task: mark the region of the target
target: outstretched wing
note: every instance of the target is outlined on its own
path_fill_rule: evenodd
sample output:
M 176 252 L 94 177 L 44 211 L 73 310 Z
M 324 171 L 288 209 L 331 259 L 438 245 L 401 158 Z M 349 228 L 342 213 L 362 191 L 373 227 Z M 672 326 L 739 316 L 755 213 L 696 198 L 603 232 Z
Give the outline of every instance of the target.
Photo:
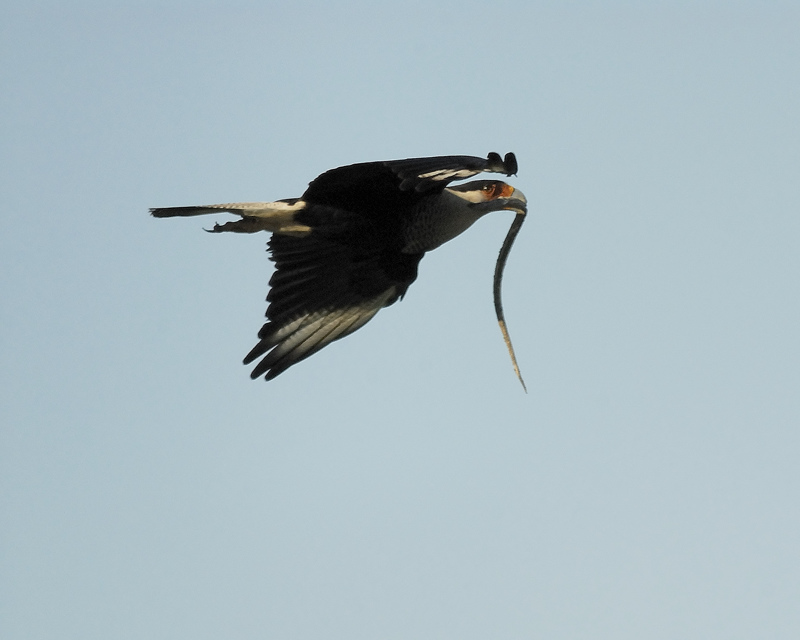
M 346 236 L 329 237 L 317 231 L 303 238 L 274 234 L 268 243 L 276 269 L 269 283 L 267 321 L 258 334 L 259 342 L 244 359 L 245 365 L 262 358 L 250 375 L 254 379 L 266 374 L 266 379 L 272 379 L 294 364 L 310 356 L 329 344 L 359 329 L 382 308 L 390 305 L 400 298 L 415 278 L 421 254 L 405 255 L 386 251 L 377 238 L 371 239 L 368 227 L 360 229 L 357 243 L 351 227 Z
M 452 181 L 469 178 L 483 172 L 501 173 L 510 176 L 517 173 L 517 162 L 513 153 L 507 153 L 503 160 L 497 153 L 491 152 L 486 159 L 470 156 L 446 156 L 389 161 L 385 163 L 401 180 L 399 184 L 400 190 L 423 192 L 438 188 L 440 191 Z
M 336 207 L 369 216 L 376 210 L 391 210 L 397 207 L 411 206 L 427 195 L 441 191 L 451 182 L 471 177 L 483 172 L 503 173 L 509 176 L 517 172 L 517 162 L 513 153 L 507 153 L 504 159 L 496 153 L 490 153 L 487 158 L 468 156 L 442 156 L 355 164 L 336 168 L 323 173 L 310 183 L 302 198 L 305 202 Z

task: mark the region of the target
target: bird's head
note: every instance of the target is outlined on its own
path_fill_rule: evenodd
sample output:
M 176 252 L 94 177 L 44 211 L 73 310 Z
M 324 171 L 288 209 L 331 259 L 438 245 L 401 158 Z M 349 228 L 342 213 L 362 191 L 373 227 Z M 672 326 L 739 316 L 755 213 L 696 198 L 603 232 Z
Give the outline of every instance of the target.
M 446 190 L 469 203 L 469 207 L 481 215 L 500 210 L 510 210 L 522 214 L 527 213 L 527 200 L 521 191 L 502 181 L 490 180 L 476 180 L 462 184 L 450 186 Z

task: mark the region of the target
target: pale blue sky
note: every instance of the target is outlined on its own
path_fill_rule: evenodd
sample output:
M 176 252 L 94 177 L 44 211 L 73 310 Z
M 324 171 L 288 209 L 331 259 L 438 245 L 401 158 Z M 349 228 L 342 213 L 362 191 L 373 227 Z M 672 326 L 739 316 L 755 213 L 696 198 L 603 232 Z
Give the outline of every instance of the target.
M 561 3 L 364 3 L 5 3 L 0 11 L 3 229 L 0 235 L 0 363 L 1 479 L 0 634 L 5 639 L 541 639 L 632 640 L 800 638 L 800 38 L 800 10 L 795 3 Z M 506 314 L 530 394 L 516 382 L 491 307 L 494 260 L 513 213 L 494 214 L 426 258 L 404 301 L 270 383 L 252 382 L 241 362 L 262 322 L 270 270 L 264 236 L 212 236 L 202 231 L 213 219 L 152 220 L 148 207 L 294 197 L 327 168 L 363 160 L 515 151 L 521 170 L 511 182 L 527 195 L 531 211 L 505 271 Z

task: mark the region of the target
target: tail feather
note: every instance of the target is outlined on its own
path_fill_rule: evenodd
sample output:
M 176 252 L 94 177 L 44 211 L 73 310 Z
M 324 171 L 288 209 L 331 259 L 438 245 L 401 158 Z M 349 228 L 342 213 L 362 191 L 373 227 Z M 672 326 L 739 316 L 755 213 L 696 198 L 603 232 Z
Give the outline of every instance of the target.
M 304 209 L 307 203 L 296 198 L 271 202 L 248 202 L 195 206 L 155 208 L 150 209 L 151 215 L 157 218 L 184 217 L 221 213 L 230 213 L 240 216 L 242 220 L 215 226 L 212 232 L 231 231 L 246 233 L 252 233 L 261 230 L 289 235 L 301 236 L 306 235 L 311 231 L 310 227 L 296 221 L 295 214 Z
M 157 218 L 180 217 L 185 217 L 224 212 L 228 209 L 222 209 L 217 206 L 211 206 L 192 206 L 180 207 L 152 208 L 149 210 L 152 216 Z

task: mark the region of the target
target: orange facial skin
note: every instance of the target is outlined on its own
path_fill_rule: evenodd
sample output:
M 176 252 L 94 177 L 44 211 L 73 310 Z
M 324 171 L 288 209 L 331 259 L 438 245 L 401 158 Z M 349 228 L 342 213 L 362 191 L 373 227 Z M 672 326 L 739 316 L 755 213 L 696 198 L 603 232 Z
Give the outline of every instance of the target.
M 483 189 L 487 201 L 503 197 L 510 197 L 514 191 L 514 188 L 509 184 L 502 182 L 497 182 L 487 185 Z

